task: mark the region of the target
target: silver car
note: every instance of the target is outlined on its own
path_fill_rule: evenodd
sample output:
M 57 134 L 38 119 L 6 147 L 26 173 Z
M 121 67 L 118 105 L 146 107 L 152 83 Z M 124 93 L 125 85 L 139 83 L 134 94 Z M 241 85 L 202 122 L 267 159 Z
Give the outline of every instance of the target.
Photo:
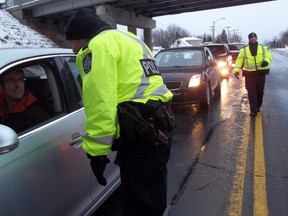
M 83 128 L 85 117 L 84 109 L 81 100 L 81 79 L 76 64 L 76 56 L 70 49 L 32 48 L 26 49 L 0 49 L 0 75 L 10 70 L 23 69 L 26 79 L 26 87 L 41 101 L 46 104 L 45 106 L 52 116 L 47 120 L 16 134 L 13 129 L 0 124 L 0 207 L 2 216 L 21 215 L 42 215 L 91 215 L 117 188 L 120 184 L 119 168 L 113 162 L 117 153 L 113 152 L 108 155 L 111 162 L 106 168 L 104 175 L 107 180 L 107 187 L 99 185 L 90 167 L 89 160 L 82 148 L 80 135 L 84 133 Z

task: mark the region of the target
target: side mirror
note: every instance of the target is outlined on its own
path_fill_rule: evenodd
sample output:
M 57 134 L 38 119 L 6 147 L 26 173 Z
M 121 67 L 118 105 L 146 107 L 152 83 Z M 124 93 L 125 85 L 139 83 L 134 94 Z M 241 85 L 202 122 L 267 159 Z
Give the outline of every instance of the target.
M 14 150 L 15 149 L 19 146 L 19 141 L 18 136 L 15 131 L 8 127 L 0 124 L 0 154 L 5 154 L 9 152 Z

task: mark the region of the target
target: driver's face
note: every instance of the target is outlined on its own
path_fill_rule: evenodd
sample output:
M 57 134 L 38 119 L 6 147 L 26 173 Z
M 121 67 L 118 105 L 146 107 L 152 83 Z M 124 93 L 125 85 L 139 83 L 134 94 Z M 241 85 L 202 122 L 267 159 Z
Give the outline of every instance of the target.
M 17 101 L 21 100 L 24 94 L 25 88 L 25 79 L 23 73 L 20 71 L 13 71 L 3 77 L 3 85 L 2 87 L 3 93 L 5 96 L 5 97 L 10 99 L 11 100 Z

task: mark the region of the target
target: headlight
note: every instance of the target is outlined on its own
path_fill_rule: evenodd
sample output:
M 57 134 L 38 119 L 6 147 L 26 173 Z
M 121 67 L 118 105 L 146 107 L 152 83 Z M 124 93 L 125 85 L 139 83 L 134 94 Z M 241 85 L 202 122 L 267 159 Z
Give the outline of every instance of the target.
M 227 62 L 223 61 L 218 61 L 217 64 L 218 67 L 223 67 L 227 65 Z
M 201 75 L 199 74 L 197 75 L 193 75 L 190 79 L 188 87 L 196 87 L 200 85 Z
M 227 75 L 228 73 L 228 69 L 226 68 L 222 68 L 220 71 L 221 75 Z

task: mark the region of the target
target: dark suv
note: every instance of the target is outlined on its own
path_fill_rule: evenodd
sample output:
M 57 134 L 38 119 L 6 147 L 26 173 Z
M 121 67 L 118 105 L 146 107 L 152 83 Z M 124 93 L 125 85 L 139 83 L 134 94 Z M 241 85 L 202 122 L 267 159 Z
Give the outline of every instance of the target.
M 217 59 L 218 63 L 219 70 L 222 78 L 228 78 L 230 75 L 232 71 L 232 55 L 227 44 L 223 43 L 216 44 L 212 43 L 210 44 L 205 44 L 202 46 L 208 47 L 213 54 L 216 59 Z

